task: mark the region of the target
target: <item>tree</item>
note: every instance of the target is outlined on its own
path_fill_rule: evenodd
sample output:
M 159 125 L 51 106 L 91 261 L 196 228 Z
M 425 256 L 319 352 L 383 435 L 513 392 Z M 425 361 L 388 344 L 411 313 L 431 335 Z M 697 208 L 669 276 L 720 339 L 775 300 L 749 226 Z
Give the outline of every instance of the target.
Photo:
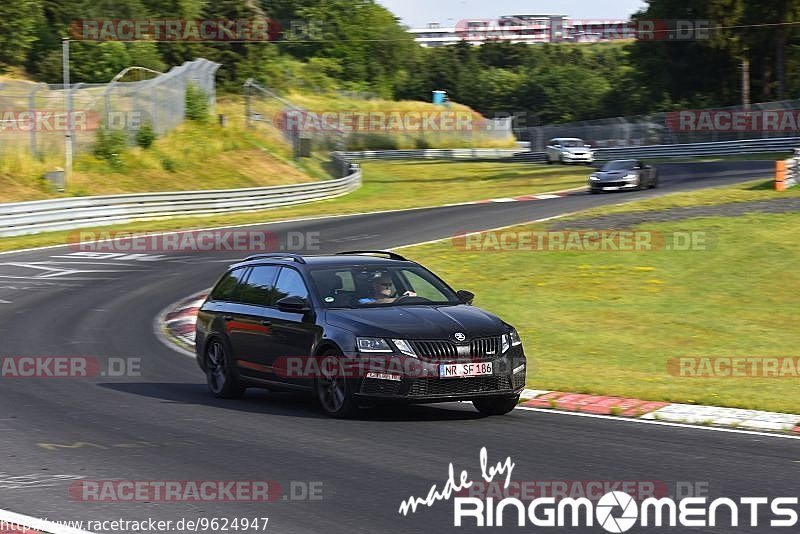
M 17 0 L 9 1 L 0 2 L 0 63 L 8 65 L 22 65 L 37 38 L 37 31 L 42 22 L 42 0 Z

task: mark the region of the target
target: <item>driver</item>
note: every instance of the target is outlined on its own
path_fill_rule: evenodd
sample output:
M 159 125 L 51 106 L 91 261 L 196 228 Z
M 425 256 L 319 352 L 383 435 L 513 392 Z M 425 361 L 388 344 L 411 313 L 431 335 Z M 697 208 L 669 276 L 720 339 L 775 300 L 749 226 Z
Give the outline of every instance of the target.
M 359 304 L 386 304 L 395 302 L 400 297 L 393 297 L 397 291 L 391 278 L 388 274 L 383 274 L 374 280 L 372 288 L 373 292 L 373 297 L 369 298 L 363 298 L 359 300 Z M 416 293 L 411 291 L 407 291 L 401 296 L 406 297 L 417 297 Z

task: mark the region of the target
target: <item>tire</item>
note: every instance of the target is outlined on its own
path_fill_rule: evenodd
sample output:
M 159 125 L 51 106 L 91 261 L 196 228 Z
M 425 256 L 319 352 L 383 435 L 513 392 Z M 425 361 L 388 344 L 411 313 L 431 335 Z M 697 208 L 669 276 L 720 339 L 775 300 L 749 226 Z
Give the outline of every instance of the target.
M 237 399 L 242 397 L 245 392 L 246 387 L 242 385 L 241 380 L 235 367 L 229 351 L 223 342 L 215 338 L 208 343 L 205 354 L 207 383 L 210 393 L 217 398 L 230 399 Z
M 547 157 L 547 164 L 549 165 L 553 165 L 555 162 L 552 160 L 551 159 L 549 155 Z
M 480 413 L 487 416 L 495 416 L 504 415 L 512 411 L 518 405 L 520 394 L 511 396 L 490 398 L 478 399 L 473 400 L 473 404 Z
M 328 350 L 322 356 L 321 371 L 315 381 L 314 387 L 317 399 L 323 411 L 328 415 L 335 418 L 350 418 L 356 415 L 359 410 L 353 391 L 353 380 L 345 378 L 341 354 L 334 350 Z
M 652 183 L 651 186 L 652 189 L 655 189 L 659 187 L 659 179 L 657 174 L 654 178 Z
M 590 188 L 590 194 L 591 194 L 595 195 L 600 193 L 600 190 L 594 189 L 595 188 Z

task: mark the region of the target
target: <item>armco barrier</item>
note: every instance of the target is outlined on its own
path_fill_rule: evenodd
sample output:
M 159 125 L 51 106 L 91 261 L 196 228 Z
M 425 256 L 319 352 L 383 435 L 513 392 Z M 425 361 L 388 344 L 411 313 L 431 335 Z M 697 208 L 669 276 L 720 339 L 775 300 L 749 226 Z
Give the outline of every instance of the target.
M 595 160 L 604 161 L 619 159 L 637 159 L 695 157 L 749 154 L 765 152 L 790 152 L 800 144 L 800 137 L 762 139 L 690 144 L 658 145 L 594 149 Z M 499 160 L 523 162 L 546 162 L 546 154 L 542 152 L 528 152 L 517 149 L 429 149 L 427 150 L 384 150 L 357 152 L 342 152 L 338 154 L 343 158 L 350 161 L 378 159 L 387 160 L 418 159 L 466 160 Z
M 361 171 L 356 166 L 351 173 L 343 178 L 328 181 L 271 187 L 230 190 L 186 191 L 72 198 L 5 204 L 0 204 L 0 237 L 4 237 L 50 231 L 64 230 L 180 216 L 189 216 L 268 209 L 336 197 L 358 189 L 361 184 Z

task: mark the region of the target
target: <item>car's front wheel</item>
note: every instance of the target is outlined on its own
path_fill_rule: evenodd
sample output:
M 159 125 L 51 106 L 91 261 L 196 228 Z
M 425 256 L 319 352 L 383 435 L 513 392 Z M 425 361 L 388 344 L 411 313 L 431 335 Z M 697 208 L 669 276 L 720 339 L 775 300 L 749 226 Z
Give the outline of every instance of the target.
M 504 415 L 512 411 L 518 404 L 520 396 L 518 395 L 513 395 L 513 396 L 489 398 L 477 399 L 473 399 L 473 404 L 478 411 L 482 414 L 489 416 Z
M 215 397 L 220 398 L 232 399 L 241 398 L 247 388 L 242 385 L 229 352 L 223 343 L 219 339 L 214 339 L 207 345 L 205 356 L 207 382 L 209 390 Z
M 354 396 L 352 380 L 347 378 L 342 360 L 341 354 L 333 350 L 329 350 L 322 355 L 319 375 L 315 381 L 315 388 L 320 405 L 328 416 L 339 418 L 346 418 L 353 417 L 358 411 L 358 406 Z

